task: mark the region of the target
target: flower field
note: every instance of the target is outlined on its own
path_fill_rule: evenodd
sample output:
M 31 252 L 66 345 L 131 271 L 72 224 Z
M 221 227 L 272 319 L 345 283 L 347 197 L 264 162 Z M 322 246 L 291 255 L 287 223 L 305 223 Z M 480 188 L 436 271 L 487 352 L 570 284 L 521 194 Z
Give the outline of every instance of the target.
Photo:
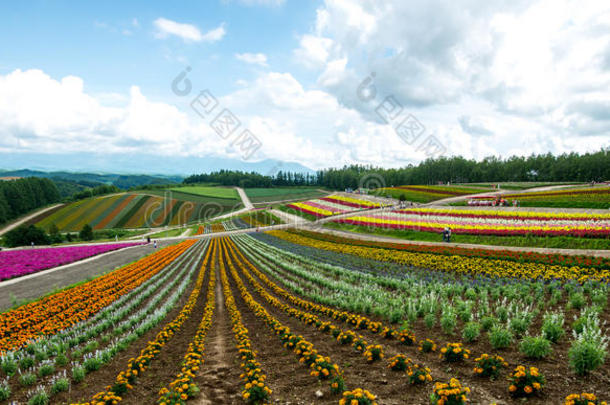
M 344 239 L 305 231 L 278 231 L 181 242 L 98 278 L 0 314 L 0 403 L 59 403 L 92 404 L 183 404 L 194 403 L 243 404 L 286 403 L 355 404 L 411 403 L 415 404 L 514 403 L 548 404 L 597 403 L 607 399 L 610 373 L 607 357 L 608 286 L 610 267 L 606 259 L 518 254 L 514 252 L 488 252 L 447 247 L 399 246 Z M 220 230 L 239 226 L 232 222 L 212 224 Z
M 552 236 L 561 235 L 607 238 L 610 234 L 610 214 L 566 213 L 551 213 L 528 211 L 465 210 L 434 208 L 398 209 L 387 213 L 355 215 L 347 218 L 336 219 L 336 222 L 362 226 L 421 231 L 428 232 L 441 232 L 445 227 L 449 227 L 453 233 L 458 233 L 478 235 L 499 235 L 503 236 L 518 235 Z
M 423 203 L 427 203 L 446 198 L 474 194 L 483 193 L 491 189 L 484 187 L 447 186 L 428 186 L 414 185 L 412 186 L 401 186 L 381 188 L 373 190 L 373 193 L 380 196 L 388 196 L 397 199 L 403 194 L 407 202 L 408 201 Z
M 292 210 L 313 216 L 317 218 L 322 218 L 334 215 L 368 209 L 381 208 L 383 204 L 367 200 L 339 195 L 331 195 L 326 197 L 300 202 L 288 204 L 285 207 Z
M 67 264 L 100 254 L 128 247 L 139 245 L 141 243 L 119 243 L 113 244 L 61 247 L 37 249 L 25 249 L 9 251 L 0 251 L 0 281 L 33 273 L 46 269 Z
M 516 198 L 521 206 L 542 207 L 558 207 L 591 208 L 607 209 L 610 208 L 610 187 L 606 186 L 598 187 L 575 188 L 563 190 L 557 190 L 541 192 L 518 193 L 512 194 L 504 194 L 502 198 L 512 199 Z

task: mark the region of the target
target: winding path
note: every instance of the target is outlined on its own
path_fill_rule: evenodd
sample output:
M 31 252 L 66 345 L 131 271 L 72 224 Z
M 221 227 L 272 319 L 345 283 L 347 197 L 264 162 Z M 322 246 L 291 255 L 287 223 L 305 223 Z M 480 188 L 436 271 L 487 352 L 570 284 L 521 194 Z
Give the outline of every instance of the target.
M 16 228 L 22 224 L 44 213 L 54 209 L 60 206 L 65 205 L 61 203 L 60 204 L 56 204 L 49 207 L 44 208 L 16 221 L 11 224 L 0 230 L 0 236 Z

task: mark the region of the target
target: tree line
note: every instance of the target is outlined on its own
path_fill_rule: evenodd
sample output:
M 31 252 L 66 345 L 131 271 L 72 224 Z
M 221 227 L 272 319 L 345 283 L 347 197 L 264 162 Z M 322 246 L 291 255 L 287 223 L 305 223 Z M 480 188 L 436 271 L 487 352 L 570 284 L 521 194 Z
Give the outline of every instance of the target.
M 438 183 L 519 182 L 524 181 L 547 182 L 574 182 L 605 181 L 610 180 L 610 151 L 603 149 L 597 152 L 581 154 L 575 153 L 558 155 L 544 154 L 521 157 L 514 156 L 504 159 L 493 157 L 488 157 L 480 161 L 466 159 L 462 157 L 444 157 L 426 160 L 417 165 L 409 165 L 405 167 L 388 169 L 370 166 L 356 165 L 345 166 L 341 168 L 331 168 L 318 171 L 314 174 L 289 172 L 280 171 L 270 177 L 253 172 L 222 170 L 209 173 L 189 176 L 184 180 L 184 184 L 203 183 L 213 183 L 229 186 L 253 187 L 294 186 L 315 186 L 333 189 L 406 185 L 429 185 Z
M 60 201 L 60 194 L 56 186 L 51 179 L 33 177 L 7 181 L 0 181 L 0 224 L 14 219 L 32 210 Z

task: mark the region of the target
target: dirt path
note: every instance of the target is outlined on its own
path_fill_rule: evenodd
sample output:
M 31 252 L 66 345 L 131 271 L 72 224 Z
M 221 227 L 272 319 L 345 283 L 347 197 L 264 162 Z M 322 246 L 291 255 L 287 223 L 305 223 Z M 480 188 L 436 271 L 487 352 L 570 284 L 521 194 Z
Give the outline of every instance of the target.
M 0 230 L 0 236 L 8 232 L 13 229 L 17 228 L 19 225 L 23 224 L 36 217 L 49 211 L 57 208 L 65 204 L 55 204 L 55 205 L 42 209 L 31 214 L 25 217 L 20 219 L 13 223 Z
M 223 291 L 219 273 L 217 271 L 216 301 L 212 327 L 207 336 L 205 345 L 206 349 L 205 358 L 201 373 L 197 376 L 196 383 L 201 390 L 201 396 L 192 403 L 199 405 L 228 404 L 237 404 L 242 403 L 239 390 L 240 384 L 239 375 L 240 371 L 239 364 L 237 364 L 238 354 L 231 337 L 232 332 L 228 315 L 226 311 Z
M 249 210 L 254 208 L 254 207 L 249 198 L 243 189 L 244 188 L 239 187 L 235 187 L 243 203 L 245 208 Z

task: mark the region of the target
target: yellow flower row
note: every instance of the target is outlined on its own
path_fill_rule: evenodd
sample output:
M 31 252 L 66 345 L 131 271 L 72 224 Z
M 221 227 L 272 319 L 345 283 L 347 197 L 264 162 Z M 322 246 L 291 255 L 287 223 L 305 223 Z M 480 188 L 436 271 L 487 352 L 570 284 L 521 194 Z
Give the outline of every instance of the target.
M 330 198 L 355 204 L 364 205 L 376 207 L 380 207 L 383 205 L 382 204 L 371 201 L 360 199 L 339 195 L 331 195 L 327 197 Z
M 224 263 L 221 257 L 220 263 L 220 275 L 225 302 L 230 317 L 236 345 L 240 355 L 243 372 L 240 376 L 245 382 L 244 388 L 242 392 L 242 398 L 248 403 L 259 404 L 268 402 L 272 391 L 265 383 L 266 377 L 262 372 L 260 364 L 256 358 L 256 353 L 252 348 L 247 328 L 242 324 L 241 315 L 235 303 L 234 297 L 231 291 Z M 221 242 L 222 246 L 222 255 L 225 256 L 226 252 L 224 237 Z
M 415 212 L 427 214 L 439 214 L 462 215 L 474 215 L 500 217 L 512 217 L 526 218 L 555 218 L 563 220 L 578 219 L 584 219 L 582 218 L 599 220 L 604 219 L 610 219 L 610 214 L 602 213 L 576 213 L 554 212 L 522 211 L 485 210 L 485 209 L 470 210 L 460 209 L 436 208 L 412 208 L 410 209 L 399 210 L 402 211 Z
M 329 357 L 320 355 L 311 343 L 306 340 L 301 336 L 298 336 L 291 333 L 289 328 L 285 326 L 274 317 L 260 304 L 256 301 L 248 291 L 238 274 L 236 267 L 239 263 L 232 249 L 232 241 L 226 240 L 227 245 L 222 248 L 226 248 L 226 258 L 230 271 L 243 299 L 248 307 L 252 310 L 255 315 L 263 320 L 284 343 L 284 347 L 292 349 L 299 358 L 299 362 L 304 364 L 312 369 L 311 375 L 323 380 L 329 379 L 331 392 L 336 393 L 343 392 L 344 384 L 341 369 L 337 364 L 332 363 Z M 245 274 L 245 269 L 242 267 L 242 274 Z
M 293 243 L 336 252 L 350 254 L 374 260 L 393 262 L 407 266 L 411 266 L 467 275 L 480 275 L 492 277 L 506 277 L 526 279 L 542 279 L 549 280 L 553 279 L 576 280 L 582 283 L 589 279 L 610 279 L 610 269 L 594 269 L 575 266 L 569 267 L 537 263 L 522 263 L 498 259 L 470 257 L 456 255 L 452 256 L 421 253 L 413 253 L 401 250 L 394 250 L 360 246 L 355 246 L 319 240 L 283 231 L 269 231 L 270 234 L 279 238 Z
M 169 405 L 180 404 L 197 394 L 199 390 L 194 381 L 196 375 L 204 361 L 203 357 L 205 349 L 205 339 L 208 331 L 212 323 L 212 319 L 215 307 L 215 297 L 216 275 L 215 271 L 210 272 L 207 294 L 207 299 L 202 320 L 183 360 L 181 370 L 173 381 L 169 384 L 169 388 L 164 387 L 159 392 L 158 404 L 163 405 Z M 211 240 L 210 247 L 212 258 L 210 268 L 214 269 L 216 260 L 217 242 L 216 238 Z
M 133 385 L 137 379 L 139 374 L 143 372 L 151 361 L 159 354 L 161 350 L 171 339 L 184 323 L 190 316 L 194 308 L 201 291 L 209 260 L 211 251 L 209 247 L 199 273 L 193 290 L 186 303 L 177 317 L 163 328 L 157 335 L 155 339 L 147 344 L 138 357 L 130 359 L 125 371 L 121 371 L 117 377 L 113 386 L 107 386 L 105 390 L 94 395 L 91 401 L 84 404 L 88 405 L 110 405 L 121 401 L 121 395 L 131 389 L 133 389 Z M 107 400 L 112 397 L 116 397 L 117 399 Z
M 304 203 L 298 202 L 297 203 L 293 203 L 289 205 L 300 208 L 317 213 L 324 216 L 329 216 L 333 215 L 333 212 L 329 210 L 324 209 L 310 205 Z

